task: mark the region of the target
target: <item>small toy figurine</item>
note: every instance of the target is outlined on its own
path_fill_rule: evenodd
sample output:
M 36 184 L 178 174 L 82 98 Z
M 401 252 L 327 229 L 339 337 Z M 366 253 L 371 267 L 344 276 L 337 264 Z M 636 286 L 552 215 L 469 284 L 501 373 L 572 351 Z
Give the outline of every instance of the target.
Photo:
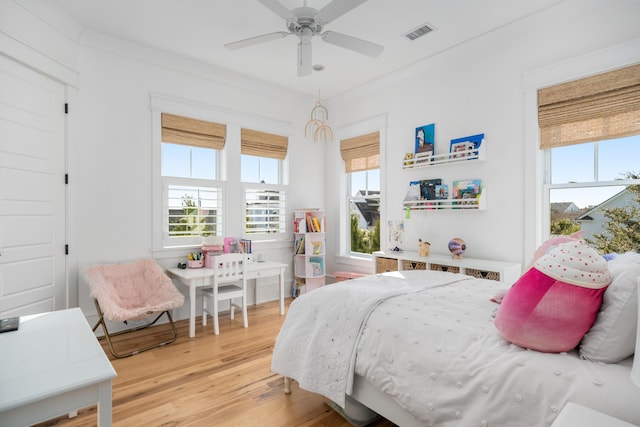
M 430 243 L 425 241 L 423 243 L 422 239 L 419 239 L 419 243 L 418 248 L 419 256 L 427 257 L 430 253 Z
M 414 153 L 406 153 L 404 157 L 405 163 L 406 166 L 411 165 L 415 164 L 414 163 L 412 160 L 414 157 Z

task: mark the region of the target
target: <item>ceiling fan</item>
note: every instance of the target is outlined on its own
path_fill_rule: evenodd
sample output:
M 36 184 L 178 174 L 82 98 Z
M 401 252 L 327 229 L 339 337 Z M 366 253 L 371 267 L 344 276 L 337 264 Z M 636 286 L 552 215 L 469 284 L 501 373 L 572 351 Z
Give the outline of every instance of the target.
M 286 27 L 288 31 L 280 31 L 257 36 L 223 45 L 228 49 L 234 50 L 285 37 L 289 35 L 296 35 L 299 39 L 297 54 L 297 76 L 305 76 L 311 74 L 312 68 L 311 41 L 314 36 L 319 35 L 323 41 L 372 57 L 376 57 L 381 54 L 384 48 L 383 46 L 348 35 L 331 31 L 322 32 L 323 26 L 333 21 L 366 1 L 367 0 L 334 0 L 319 10 L 306 6 L 306 0 L 303 6 L 290 10 L 285 7 L 277 0 L 257 0 L 263 5 L 281 17 L 286 20 Z

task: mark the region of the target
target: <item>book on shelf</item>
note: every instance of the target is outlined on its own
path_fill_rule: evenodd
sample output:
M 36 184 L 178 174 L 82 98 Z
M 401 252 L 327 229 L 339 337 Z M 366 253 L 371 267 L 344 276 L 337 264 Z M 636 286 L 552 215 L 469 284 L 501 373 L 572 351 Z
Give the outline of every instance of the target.
M 312 220 L 315 232 L 321 232 L 322 230 L 320 222 L 318 218 L 314 216 L 312 216 Z
M 304 254 L 305 252 L 305 238 L 304 236 L 300 236 L 297 240 L 296 238 L 295 247 L 295 254 Z
M 481 195 L 481 180 L 477 179 L 473 179 L 471 180 L 463 180 L 453 181 L 452 186 L 452 199 L 454 199 L 453 205 L 472 205 L 476 204 L 476 199 Z
M 242 252 L 248 254 L 252 253 L 252 241 L 248 239 L 241 239 L 240 241 L 240 245 Z
M 315 232 L 312 216 L 311 212 L 307 212 L 306 211 L 305 216 L 307 227 L 307 232 Z
M 323 276 L 324 276 L 324 259 L 321 257 L 310 257 L 309 262 L 312 268 L 312 276 L 316 277 Z

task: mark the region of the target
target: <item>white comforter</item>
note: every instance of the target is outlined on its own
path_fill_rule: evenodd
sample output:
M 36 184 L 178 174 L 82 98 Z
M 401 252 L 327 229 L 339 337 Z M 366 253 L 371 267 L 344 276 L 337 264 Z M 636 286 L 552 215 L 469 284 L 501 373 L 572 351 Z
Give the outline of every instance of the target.
M 325 396 L 344 408 L 345 402 L 345 394 L 351 391 L 355 344 L 357 343 L 361 328 L 372 309 L 381 302 L 398 295 L 415 293 L 424 289 L 467 279 L 469 277 L 440 272 L 433 273 L 427 282 L 423 276 L 417 275 L 406 280 L 401 275 L 392 273 L 339 283 L 329 286 L 322 287 L 298 298 L 291 304 L 284 323 L 277 338 L 272 359 L 272 371 L 296 380 L 302 388 Z
M 629 380 L 630 360 L 620 364 L 606 365 L 580 360 L 575 353 L 547 354 L 523 349 L 505 341 L 494 327 L 492 315 L 498 306 L 489 300 L 502 285 L 497 282 L 448 273 L 428 271 L 404 271 L 398 273 L 359 279 L 325 287 L 303 296 L 293 302 L 276 343 L 272 365 L 274 371 L 297 380 L 302 388 L 321 394 L 344 407 L 345 393 L 350 394 L 354 373 L 360 375 L 395 401 L 422 423 L 441 427 L 470 426 L 549 426 L 567 401 L 573 401 L 620 418 L 640 426 L 640 391 Z

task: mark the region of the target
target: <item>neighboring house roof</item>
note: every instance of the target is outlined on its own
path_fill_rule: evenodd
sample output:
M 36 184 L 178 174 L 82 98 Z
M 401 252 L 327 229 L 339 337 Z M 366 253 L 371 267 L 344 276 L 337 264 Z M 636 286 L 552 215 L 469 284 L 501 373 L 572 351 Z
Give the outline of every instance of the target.
M 365 191 L 358 191 L 357 196 L 363 197 L 362 201 L 354 201 L 355 206 L 360 212 L 363 218 L 364 218 L 368 225 L 374 225 L 374 221 L 380 218 L 379 211 L 379 198 L 368 198 L 364 195 Z M 370 196 L 379 196 L 380 192 L 378 191 L 369 191 L 367 195 Z
M 572 202 L 559 202 L 555 203 L 551 203 L 550 210 L 559 213 L 569 213 L 576 212 L 580 210 L 579 207 Z
M 574 220 L 579 221 L 589 221 L 593 220 L 597 213 L 605 209 L 619 205 L 620 199 L 625 198 L 629 199 L 633 197 L 632 192 L 625 188 L 608 199 L 604 201 L 598 205 L 590 209 L 579 216 Z

